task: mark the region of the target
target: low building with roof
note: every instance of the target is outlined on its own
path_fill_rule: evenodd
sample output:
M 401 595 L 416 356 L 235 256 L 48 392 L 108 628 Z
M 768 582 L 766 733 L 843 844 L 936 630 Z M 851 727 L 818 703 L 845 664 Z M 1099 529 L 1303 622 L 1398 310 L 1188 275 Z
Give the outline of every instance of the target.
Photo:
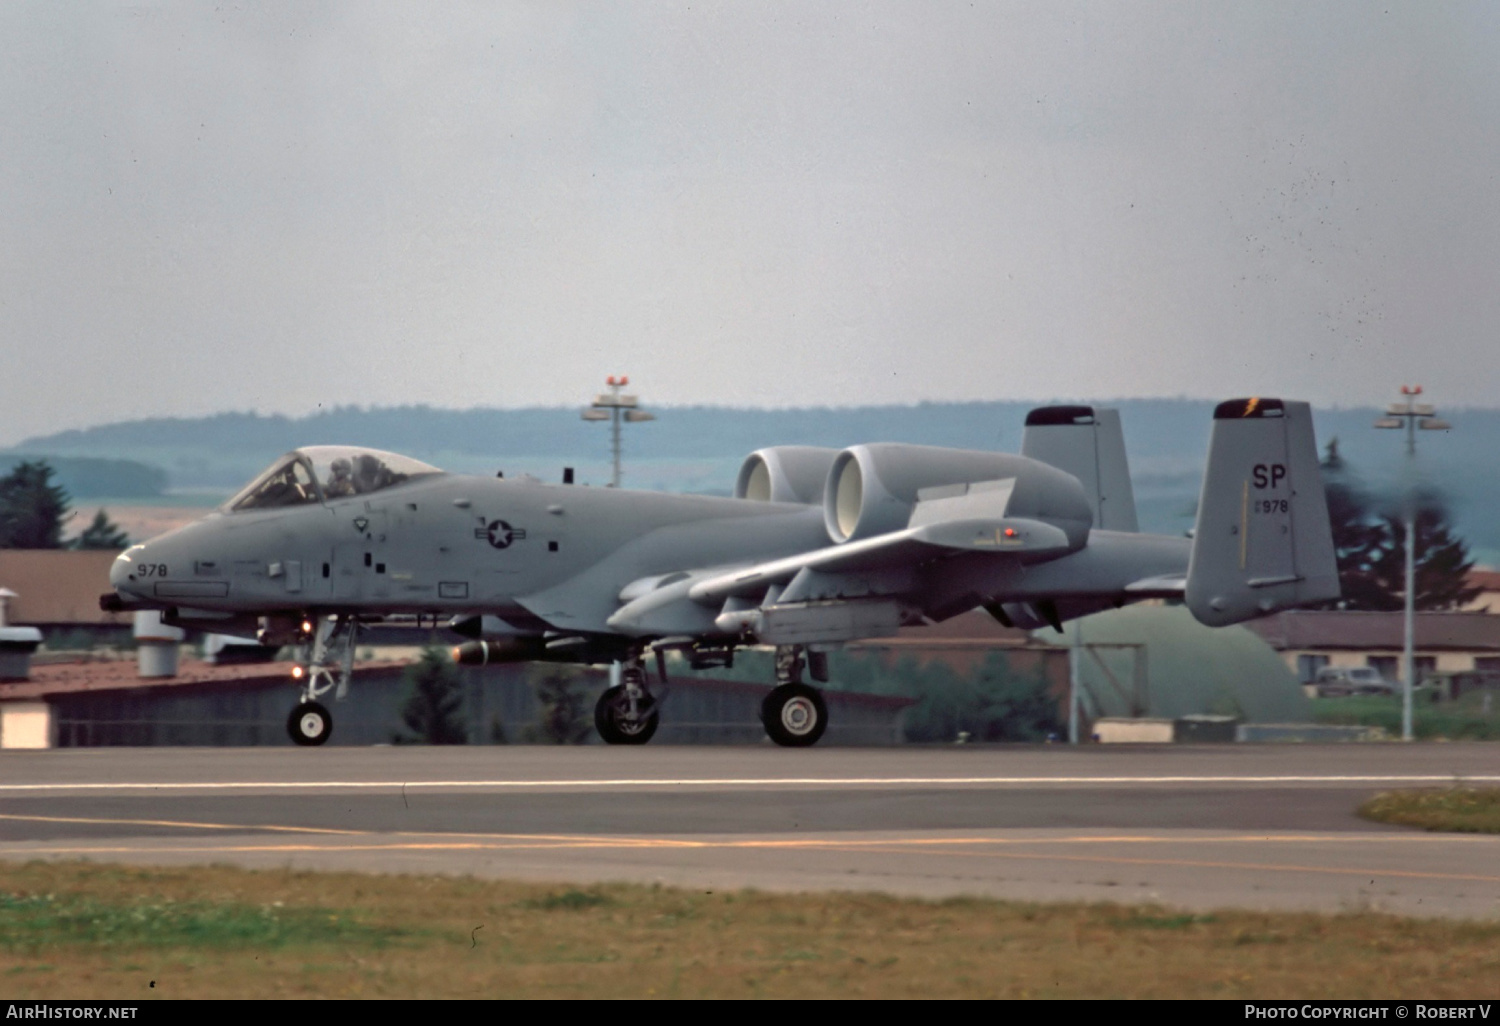
M 1404 613 L 1398 612 L 1289 610 L 1245 624 L 1275 650 L 1301 682 L 1310 683 L 1324 667 L 1372 667 L 1393 683 L 1402 679 L 1401 661 L 1404 643 Z M 1415 667 L 1419 679 L 1439 675 L 1450 678 L 1466 674 L 1500 681 L 1500 616 L 1476 612 L 1421 612 L 1414 616 Z
M 214 665 L 186 659 L 172 679 L 141 679 L 135 661 L 115 659 L 36 665 L 27 681 L 0 684 L 0 703 L 46 703 L 52 710 L 53 745 L 63 747 L 179 745 L 184 746 L 291 746 L 286 723 L 300 696 L 288 663 Z M 765 737 L 758 710 L 771 685 L 722 680 L 680 678 L 656 689 L 663 715 L 652 744 L 758 743 Z M 542 711 L 529 669 L 523 664 L 460 668 L 460 717 L 471 745 L 545 739 L 539 728 Z M 347 701 L 326 701 L 336 725 L 329 745 L 358 746 L 399 743 L 411 733 L 402 720 L 402 709 L 411 692 L 404 659 L 357 665 Z M 903 742 L 902 717 L 912 699 L 832 691 L 826 694 L 831 724 L 821 744 L 886 745 Z M 589 743 L 599 741 L 591 728 L 594 702 L 609 682 L 605 671 L 587 668 L 568 672 Z
M 118 553 L 112 551 L 47 549 L 42 550 L 0 549 L 0 586 L 17 593 L 9 602 L 8 615 L 11 622 L 37 627 L 51 636 L 66 631 L 91 639 L 128 642 L 132 619 L 128 613 L 102 611 L 99 606 L 99 596 L 109 590 L 109 570 Z
M 1481 569 L 1472 569 L 1466 576 L 1466 584 L 1480 589 L 1478 594 L 1463 607 L 1464 611 L 1471 612 L 1500 613 L 1500 571 Z

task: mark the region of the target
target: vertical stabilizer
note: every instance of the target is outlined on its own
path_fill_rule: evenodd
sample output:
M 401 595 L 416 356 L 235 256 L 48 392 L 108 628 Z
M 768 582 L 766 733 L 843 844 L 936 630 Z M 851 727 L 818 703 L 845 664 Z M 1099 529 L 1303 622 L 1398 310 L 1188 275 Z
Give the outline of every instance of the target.
M 1021 454 L 1050 465 L 1074 476 L 1082 483 L 1094 512 L 1094 526 L 1106 530 L 1137 532 L 1138 525 L 1119 412 L 1115 410 L 1083 406 L 1050 406 L 1032 410 L 1026 417 Z
M 1199 621 L 1214 626 L 1239 622 L 1285 608 L 1336 599 L 1340 593 L 1324 489 L 1317 457 L 1310 408 L 1307 403 L 1257 398 L 1226 401 L 1216 407 L 1186 586 L 1186 603 Z

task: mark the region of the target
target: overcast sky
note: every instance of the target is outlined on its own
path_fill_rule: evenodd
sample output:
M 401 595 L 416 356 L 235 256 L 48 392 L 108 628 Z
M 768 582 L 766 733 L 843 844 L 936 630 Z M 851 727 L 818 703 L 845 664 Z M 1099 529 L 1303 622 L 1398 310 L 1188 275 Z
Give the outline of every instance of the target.
M 839 3 L 246 3 L 127 5 L 0 3 L 0 319 L 4 354 L 0 441 L 125 418 L 238 410 L 302 413 L 333 404 L 546 405 L 584 402 L 609 373 L 626 372 L 649 402 L 790 405 L 957 399 L 1279 394 L 1339 405 L 1385 402 L 1401 382 L 1422 382 L 1440 404 L 1500 405 L 1500 4 L 1484 3 Z

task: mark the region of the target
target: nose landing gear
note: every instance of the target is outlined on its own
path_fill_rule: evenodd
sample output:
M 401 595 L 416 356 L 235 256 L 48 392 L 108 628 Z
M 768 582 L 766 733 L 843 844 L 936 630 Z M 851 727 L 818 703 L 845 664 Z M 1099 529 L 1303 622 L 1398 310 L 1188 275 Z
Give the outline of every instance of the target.
M 294 743 L 303 746 L 318 746 L 326 742 L 331 735 L 333 720 L 326 707 L 315 700 L 331 691 L 340 700 L 346 696 L 351 678 L 359 624 L 355 618 L 341 615 L 320 618 L 315 621 L 307 660 L 293 669 L 293 678 L 302 682 L 301 701 L 292 711 L 288 719 L 288 732 Z

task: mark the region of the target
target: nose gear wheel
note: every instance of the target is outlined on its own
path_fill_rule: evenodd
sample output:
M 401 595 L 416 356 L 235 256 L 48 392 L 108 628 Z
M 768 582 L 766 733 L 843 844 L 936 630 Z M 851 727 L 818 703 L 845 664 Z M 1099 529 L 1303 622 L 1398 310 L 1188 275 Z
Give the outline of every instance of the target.
M 296 706 L 289 715 L 287 723 L 289 734 L 295 743 L 302 746 L 318 746 L 326 742 L 331 734 L 333 725 L 333 720 L 327 709 L 319 703 L 311 701 L 304 701 Z

